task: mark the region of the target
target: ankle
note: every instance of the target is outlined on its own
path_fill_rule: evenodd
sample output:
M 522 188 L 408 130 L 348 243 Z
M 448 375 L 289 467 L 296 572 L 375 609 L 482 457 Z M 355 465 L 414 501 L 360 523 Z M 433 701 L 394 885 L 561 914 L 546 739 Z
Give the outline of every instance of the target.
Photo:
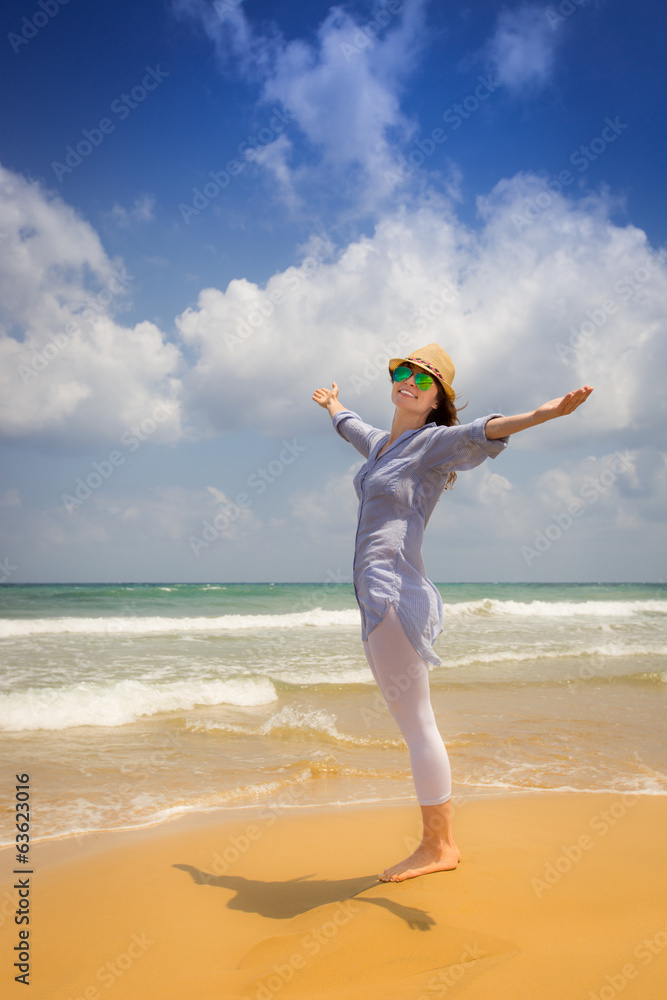
M 458 849 L 451 835 L 445 835 L 438 832 L 427 833 L 425 830 L 422 839 L 422 844 L 430 848 L 443 849 L 449 848 L 454 850 Z

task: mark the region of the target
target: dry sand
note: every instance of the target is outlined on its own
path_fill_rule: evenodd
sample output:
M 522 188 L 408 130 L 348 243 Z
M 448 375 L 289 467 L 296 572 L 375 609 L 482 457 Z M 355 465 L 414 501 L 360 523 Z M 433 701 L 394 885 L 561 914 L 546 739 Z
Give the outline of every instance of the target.
M 663 1000 L 667 995 L 667 867 L 664 860 L 667 798 L 601 794 L 544 794 L 475 800 L 456 808 L 456 836 L 464 858 L 458 869 L 396 884 L 378 883 L 377 872 L 411 852 L 419 828 L 416 806 L 341 807 L 326 810 L 254 811 L 230 822 L 226 813 L 199 815 L 142 831 L 92 836 L 32 846 L 29 991 L 13 981 L 19 928 L 14 922 L 13 852 L 2 851 L 0 982 L 3 996 L 50 1000 L 325 1000 L 435 1000 L 446 996 L 475 1000 L 575 1000 Z

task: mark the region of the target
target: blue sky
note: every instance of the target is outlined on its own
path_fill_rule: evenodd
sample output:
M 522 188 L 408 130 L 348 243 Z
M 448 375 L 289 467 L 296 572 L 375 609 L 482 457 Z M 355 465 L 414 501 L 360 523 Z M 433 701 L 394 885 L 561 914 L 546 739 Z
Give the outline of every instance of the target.
M 489 412 L 521 412 L 588 381 L 596 390 L 584 408 L 564 420 L 519 434 L 501 457 L 464 476 L 439 505 L 428 529 L 424 558 L 433 580 L 663 581 L 665 540 L 665 320 L 667 300 L 667 210 L 665 206 L 664 9 L 656 3 L 582 2 L 453 5 L 417 1 L 343 5 L 191 0 L 103 5 L 39 0 L 3 7 L 0 208 L 1 481 L 0 577 L 8 581 L 207 580 L 349 580 L 356 508 L 351 482 L 361 457 L 332 432 L 327 415 L 309 400 L 314 388 L 337 380 L 343 403 L 379 427 L 391 424 L 386 358 L 436 341 L 454 358 L 464 421 Z

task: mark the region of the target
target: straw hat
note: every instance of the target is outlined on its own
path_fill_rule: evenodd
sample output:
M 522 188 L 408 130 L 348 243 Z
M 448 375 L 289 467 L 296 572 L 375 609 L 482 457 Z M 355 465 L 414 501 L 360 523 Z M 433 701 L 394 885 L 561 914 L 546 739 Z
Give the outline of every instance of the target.
M 437 379 L 443 387 L 448 397 L 454 401 L 456 394 L 451 384 L 455 374 L 454 364 L 448 354 L 438 344 L 432 343 L 424 347 L 416 350 L 405 358 L 394 358 L 389 361 L 389 370 L 392 374 L 397 367 L 407 362 L 419 366 Z

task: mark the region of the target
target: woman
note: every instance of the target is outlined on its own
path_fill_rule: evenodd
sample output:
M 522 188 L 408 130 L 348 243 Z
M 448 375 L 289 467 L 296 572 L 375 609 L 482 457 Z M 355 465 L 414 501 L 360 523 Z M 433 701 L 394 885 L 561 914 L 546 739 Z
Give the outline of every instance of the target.
M 330 413 L 336 431 L 367 459 L 353 483 L 360 502 L 353 575 L 356 596 L 361 612 L 363 646 L 371 670 L 408 745 L 414 781 L 423 819 L 423 838 L 412 855 L 382 872 L 382 881 L 400 881 L 436 871 L 455 869 L 460 859 L 451 826 L 451 777 L 447 753 L 435 721 L 429 695 L 428 664 L 440 665 L 431 645 L 442 629 L 442 605 L 439 593 L 425 575 L 421 549 L 424 528 L 442 491 L 452 486 L 458 471 L 470 469 L 505 449 L 509 435 L 571 412 L 587 399 L 593 389 L 588 385 L 544 404 L 532 412 L 511 416 L 492 414 L 461 426 L 454 406 L 454 365 L 445 351 L 435 343 L 388 362 L 395 410 L 390 433 L 372 427 L 338 401 L 338 385 L 316 390 L 311 398 Z

